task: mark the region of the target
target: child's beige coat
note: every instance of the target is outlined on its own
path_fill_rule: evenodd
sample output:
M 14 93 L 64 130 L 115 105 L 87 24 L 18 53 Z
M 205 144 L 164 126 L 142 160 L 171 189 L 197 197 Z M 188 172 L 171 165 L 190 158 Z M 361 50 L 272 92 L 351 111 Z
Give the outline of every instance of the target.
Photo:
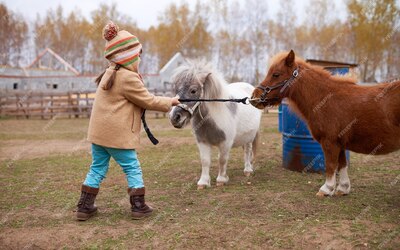
M 156 111 L 167 112 L 171 107 L 171 98 L 167 97 L 160 97 L 150 94 L 143 84 L 139 75 L 132 71 L 122 67 L 116 72 L 116 77 L 112 88 L 108 90 L 103 90 L 103 86 L 107 81 L 113 72 L 115 64 L 112 64 L 106 71 L 97 89 L 88 131 L 88 141 L 102 146 L 114 148 L 127 149 L 135 149 L 140 145 L 141 116 L 143 109 L 156 110 Z

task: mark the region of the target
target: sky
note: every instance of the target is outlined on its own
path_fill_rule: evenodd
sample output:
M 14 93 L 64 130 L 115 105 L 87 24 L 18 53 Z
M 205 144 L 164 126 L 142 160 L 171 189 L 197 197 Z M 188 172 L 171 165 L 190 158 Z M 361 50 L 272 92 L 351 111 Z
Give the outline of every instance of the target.
M 0 2 L 5 3 L 7 7 L 16 12 L 21 14 L 30 21 L 34 21 L 38 12 L 42 17 L 49 8 L 55 9 L 60 5 L 62 6 L 65 12 L 63 13 L 68 13 L 75 9 L 80 9 L 81 13 L 88 18 L 90 17 L 90 13 L 98 7 L 99 3 L 108 3 L 106 4 L 116 3 L 119 11 L 130 16 L 134 20 L 135 20 L 140 28 L 148 28 L 152 25 L 157 25 L 158 21 L 158 17 L 163 10 L 165 10 L 168 5 L 172 3 L 180 3 L 182 0 L 117 0 L 119 1 L 111 0 L 105 0 L 101 1 L 97 0 L 0 0 Z M 280 0 L 270 0 L 268 3 L 271 14 L 277 9 Z M 308 2 L 308 0 L 302 0 L 300 1 L 296 1 L 296 8 L 304 9 Z M 342 16 L 344 15 L 343 0 L 333 0 L 339 8 Z M 196 1 L 194 0 L 187 0 L 189 4 L 194 5 Z M 305 15 L 306 11 L 298 11 Z M 238 0 L 239 2 L 243 2 L 245 0 Z
M 4 0 L 0 0 L 9 8 L 32 20 L 36 19 L 36 12 L 43 16 L 49 8 L 55 9 L 61 4 L 66 14 L 75 9 L 79 9 L 84 16 L 89 17 L 92 11 L 98 8 L 99 3 L 105 3 L 109 5 L 115 2 L 119 11 L 132 17 L 132 19 L 136 21 L 139 27 L 146 28 L 157 24 L 157 17 L 168 5 L 174 2 L 178 3 L 181 1 L 171 0 L 120 0 L 116 1 L 106 0 L 101 1 L 97 0 Z M 188 1 L 193 3 L 196 1 Z

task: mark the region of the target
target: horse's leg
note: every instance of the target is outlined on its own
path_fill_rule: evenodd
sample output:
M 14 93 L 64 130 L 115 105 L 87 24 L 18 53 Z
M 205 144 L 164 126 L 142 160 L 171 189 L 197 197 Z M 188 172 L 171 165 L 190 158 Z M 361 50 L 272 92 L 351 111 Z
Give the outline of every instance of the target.
M 228 182 L 229 181 L 229 177 L 227 175 L 227 167 L 229 156 L 229 152 L 231 148 L 231 144 L 224 142 L 219 147 L 219 171 L 218 176 L 216 180 L 217 182 L 217 186 L 222 186 Z
M 253 169 L 252 163 L 251 163 L 253 159 L 253 155 L 252 142 L 244 145 L 244 161 L 245 165 L 244 168 L 244 174 L 247 178 L 248 177 L 252 174 L 254 170 Z
M 350 180 L 348 174 L 348 168 L 347 161 L 345 153 L 345 151 L 344 149 L 340 151 L 339 160 L 339 166 L 338 170 L 339 178 L 339 184 L 336 190 L 336 191 L 335 195 L 340 196 L 349 194 L 351 189 Z
M 209 173 L 211 162 L 211 145 L 204 144 L 199 142 L 198 146 L 200 153 L 201 162 L 202 166 L 202 171 L 201 176 L 197 184 L 198 185 L 198 189 L 204 189 L 205 187 L 209 187 L 211 186 L 210 181 L 210 177 Z
M 336 171 L 338 166 L 340 150 L 341 150 L 340 147 L 331 142 L 327 140 L 321 143 L 324 152 L 326 169 L 326 180 L 324 184 L 319 190 L 319 191 L 316 195 L 320 197 L 327 196 L 331 196 L 334 194 L 336 185 Z

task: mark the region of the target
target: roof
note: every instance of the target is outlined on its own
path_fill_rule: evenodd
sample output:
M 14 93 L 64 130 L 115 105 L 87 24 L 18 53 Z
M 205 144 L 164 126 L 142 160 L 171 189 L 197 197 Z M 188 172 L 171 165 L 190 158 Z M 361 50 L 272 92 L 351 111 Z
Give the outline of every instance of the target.
M 59 55 L 49 48 L 47 48 L 41 52 L 30 65 L 29 65 L 25 68 L 31 68 L 37 64 L 38 69 L 43 67 L 41 61 L 44 57 L 45 56 L 49 54 L 50 55 L 54 58 L 55 58 L 57 62 L 59 62 L 62 67 L 60 67 L 65 69 L 65 71 L 70 71 L 74 73 L 75 75 L 79 75 L 80 74 L 78 70 L 77 70 L 70 64 Z M 52 61 L 51 60 L 50 66 L 50 67 L 47 67 L 45 68 L 53 69 L 53 67 L 51 67 L 52 66 L 54 65 Z
M 181 53 L 179 52 L 175 54 L 164 66 L 160 71 L 160 74 L 162 74 L 166 71 L 177 61 L 181 59 L 181 60 L 185 60 L 184 59 Z
M 332 67 L 348 67 L 352 68 L 354 67 L 358 67 L 358 64 L 352 63 L 341 62 L 324 60 L 310 59 L 308 59 L 305 61 L 311 64 L 320 66 L 329 68 Z

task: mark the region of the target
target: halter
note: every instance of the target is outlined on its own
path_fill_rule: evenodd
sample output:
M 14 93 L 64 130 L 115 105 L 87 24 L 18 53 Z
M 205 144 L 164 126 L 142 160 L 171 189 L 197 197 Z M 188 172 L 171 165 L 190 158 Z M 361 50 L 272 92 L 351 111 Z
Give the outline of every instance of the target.
M 190 113 L 190 114 L 192 117 L 194 113 L 200 104 L 200 102 L 198 101 L 191 107 L 190 107 L 186 104 L 182 104 L 182 103 L 177 105 L 177 107 L 178 107 Z
M 280 94 L 284 93 L 284 92 L 294 80 L 298 77 L 299 73 L 299 71 L 298 66 L 293 72 L 291 77 L 290 78 L 279 83 L 273 86 L 260 86 L 262 85 L 257 86 L 257 89 L 259 89 L 263 91 L 263 92 L 260 97 L 259 102 L 265 102 L 273 100 L 277 100 L 280 98 L 269 98 L 271 99 L 266 98 L 269 93 L 274 90 L 280 88 Z

